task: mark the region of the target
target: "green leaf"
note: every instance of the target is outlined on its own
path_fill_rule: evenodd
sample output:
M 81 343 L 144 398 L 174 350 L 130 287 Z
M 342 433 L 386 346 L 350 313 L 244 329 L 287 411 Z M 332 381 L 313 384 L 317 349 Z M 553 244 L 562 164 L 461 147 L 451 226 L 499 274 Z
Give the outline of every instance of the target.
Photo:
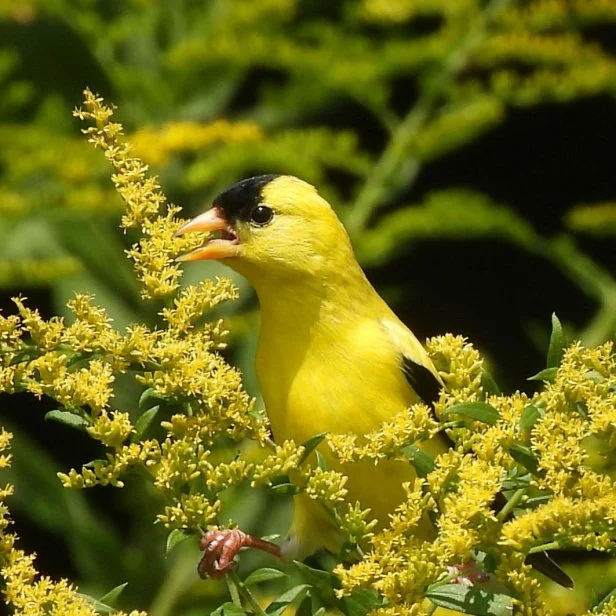
M 271 486 L 269 489 L 272 493 L 278 495 L 289 495 L 293 496 L 301 492 L 304 489 L 301 487 L 291 483 L 282 483 Z
M 68 411 L 53 410 L 45 413 L 45 420 L 54 421 L 78 429 L 82 430 L 91 424 L 86 419 L 79 415 Z
M 433 471 L 435 467 L 435 457 L 427 451 L 416 445 L 410 445 L 402 448 L 402 453 L 407 456 L 415 468 L 418 476 L 420 477 L 424 477 L 429 473 Z
M 520 464 L 523 466 L 534 475 L 539 475 L 538 464 L 538 459 L 529 447 L 517 444 L 512 446 L 509 450 L 510 455 Z
M 232 602 L 226 602 L 217 608 L 216 610 L 212 611 L 210 616 L 244 616 L 246 613 L 246 611 Z
M 615 588 L 606 595 L 598 604 L 594 606 L 592 611 L 596 613 L 608 603 L 612 598 L 616 596 L 616 588 Z
M 510 491 L 520 489 L 524 489 L 530 487 L 531 479 L 531 474 L 527 472 L 524 476 L 512 479 L 508 479 L 503 482 L 501 487 L 503 491 Z
M 336 601 L 334 589 L 338 587 L 338 580 L 334 574 L 330 572 L 313 568 L 299 561 L 294 561 L 294 564 L 301 574 L 304 581 L 310 585 L 317 597 L 325 603 L 330 604 Z
M 382 605 L 382 599 L 376 592 L 370 589 L 357 589 L 352 592 L 350 596 L 344 598 L 342 602 L 344 605 L 344 613 L 348 616 L 365 616 L 377 608 Z
M 498 420 L 500 416 L 499 411 L 487 403 L 483 402 L 469 402 L 457 404 L 445 410 L 445 412 L 464 416 L 493 426 Z
M 273 601 L 270 604 L 265 610 L 268 616 L 280 616 L 290 604 L 296 601 L 301 601 L 307 593 L 310 588 L 308 584 L 301 584 L 289 589 Z
M 511 616 L 513 612 L 514 599 L 510 596 L 474 587 L 467 586 L 460 584 L 447 584 L 428 591 L 426 595 L 435 605 L 475 616 Z
M 294 616 L 313 616 L 313 602 L 310 596 L 308 594 L 303 600 L 297 608 L 295 612 Z
M 565 345 L 565 341 L 561 324 L 555 313 L 553 313 L 551 318 L 552 322 L 552 328 L 547 357 L 547 368 L 553 368 L 558 366 L 562 359 Z
M 554 381 L 558 370 L 555 366 L 550 368 L 547 368 L 542 370 L 536 374 L 528 378 L 527 380 L 532 381 L 541 381 L 550 382 Z
M 271 568 L 262 568 L 254 571 L 244 580 L 244 584 L 248 586 L 261 583 L 267 581 L 281 578 L 286 577 L 285 573 L 279 570 Z
M 160 405 L 157 405 L 142 413 L 139 417 L 135 423 L 133 438 L 134 442 L 138 441 L 143 435 L 152 422 L 155 417 L 160 409 Z
M 530 497 L 523 501 L 519 504 L 519 508 L 530 509 L 548 502 L 552 499 L 552 495 L 542 495 L 540 496 Z
M 530 430 L 534 425 L 538 419 L 544 415 L 544 412 L 540 409 L 536 407 L 532 406 L 528 406 L 523 409 L 520 419 L 519 424 L 520 429 L 524 431 Z
M 491 374 L 484 369 L 481 376 L 481 385 L 484 390 L 485 391 L 490 394 L 500 394 L 501 390 Z
M 152 388 L 146 388 L 142 393 L 139 399 L 138 404 L 139 409 L 147 404 L 146 403 L 152 400 L 160 400 L 161 398 L 157 391 Z
M 323 432 L 313 436 L 301 444 L 304 448 L 304 452 L 302 456 L 299 461 L 298 465 L 301 465 L 324 439 L 327 437 L 328 432 Z
M 119 585 L 114 588 L 108 592 L 99 599 L 100 602 L 110 605 L 114 605 L 121 594 L 128 584 L 127 582 Z
M 315 452 L 317 459 L 317 464 L 320 469 L 324 471 L 326 471 L 330 470 L 327 461 L 323 455 L 318 451 L 315 451 Z
M 107 614 L 118 611 L 115 607 L 110 606 L 95 598 L 83 593 L 75 593 L 79 596 L 89 601 L 93 606 L 98 613 Z
M 169 554 L 169 552 L 179 544 L 192 537 L 194 535 L 181 529 L 173 529 L 169 534 L 167 538 L 165 554 Z

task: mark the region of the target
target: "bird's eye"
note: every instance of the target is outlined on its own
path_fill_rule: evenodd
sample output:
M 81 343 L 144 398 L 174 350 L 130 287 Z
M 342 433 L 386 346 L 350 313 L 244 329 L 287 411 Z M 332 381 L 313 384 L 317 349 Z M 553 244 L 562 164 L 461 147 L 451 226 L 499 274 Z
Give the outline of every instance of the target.
M 258 225 L 264 225 L 268 223 L 272 220 L 274 214 L 273 210 L 269 207 L 264 205 L 259 205 L 253 209 L 251 213 L 251 222 L 252 222 Z

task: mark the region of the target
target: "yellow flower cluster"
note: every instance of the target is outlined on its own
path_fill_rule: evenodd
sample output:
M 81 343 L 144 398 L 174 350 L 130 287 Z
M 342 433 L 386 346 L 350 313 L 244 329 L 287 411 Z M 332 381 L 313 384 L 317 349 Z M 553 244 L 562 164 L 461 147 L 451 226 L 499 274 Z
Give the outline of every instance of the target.
M 12 486 L 6 485 L 0 488 L 0 575 L 4 582 L 2 592 L 5 604 L 17 613 L 32 616 L 44 616 L 48 614 L 60 614 L 64 616 L 97 616 L 98 612 L 93 602 L 87 597 L 78 593 L 74 587 L 65 580 L 53 581 L 48 577 L 39 575 L 34 565 L 35 557 L 15 547 L 19 537 L 8 531 L 11 522 L 5 502 L 12 492 Z M 10 456 L 8 449 L 12 435 L 0 427 L 0 470 L 10 467 Z M 116 616 L 146 616 L 145 612 L 135 611 L 128 613 L 115 611 L 111 613 Z
M 166 124 L 158 129 L 150 127 L 142 128 L 132 134 L 130 138 L 136 154 L 144 160 L 152 164 L 159 165 L 166 163 L 172 155 L 179 153 L 193 153 L 212 145 L 219 143 L 249 143 L 263 140 L 263 134 L 259 125 L 249 122 L 239 122 L 235 123 L 221 119 L 208 124 L 195 122 L 175 122 Z
M 384 423 L 380 429 L 361 438 L 353 434 L 333 434 L 329 436 L 328 443 L 340 461 L 344 463 L 355 462 L 363 460 L 376 460 L 395 457 L 405 457 L 401 450 L 405 447 L 421 440 L 426 440 L 432 437 L 440 430 L 440 426 L 427 406 L 423 404 L 416 404 L 409 410 L 405 410 L 395 415 L 391 420 Z
M 26 391 L 55 398 L 62 406 L 50 417 L 84 430 L 108 448 L 107 457 L 58 475 L 65 486 L 76 488 L 104 485 L 123 486 L 122 477 L 129 469 L 142 468 L 166 500 L 159 519 L 170 528 L 197 530 L 215 523 L 220 508 L 219 493 L 230 486 L 245 483 L 268 485 L 297 466 L 303 450 L 291 443 L 280 445 L 255 464 L 240 458 L 225 461 L 219 454 L 221 440 L 238 442 L 248 437 L 263 447 L 270 447 L 267 422 L 243 389 L 239 372 L 228 365 L 218 352 L 225 347 L 226 332 L 219 318 L 202 325 L 201 320 L 215 306 L 236 296 L 236 290 L 228 279 L 209 280 L 178 292 L 180 271 L 172 259 L 178 254 L 194 247 L 196 243 L 176 238 L 178 208 L 170 205 L 164 213 L 159 213 L 165 201 L 156 181 L 147 175 L 147 166 L 129 154 L 129 147 L 121 141 L 122 127 L 110 121 L 113 112 L 88 90 L 84 109 L 76 114 L 96 124 L 86 131 L 91 142 L 104 150 L 115 171 L 113 181 L 128 206 L 122 226 L 139 230 L 144 236 L 129 252 L 143 284 L 145 297 L 165 297 L 169 300 L 161 311 L 162 323 L 157 329 L 138 324 L 121 331 L 117 330 L 105 310 L 95 305 L 93 296 L 79 294 L 67 304 L 73 315 L 69 323 L 57 316 L 46 321 L 21 298 L 15 300 L 19 315 L 0 319 L 0 383 L 5 391 Z M 139 415 L 137 400 L 131 413 L 113 407 L 114 383 L 118 374 L 130 374 L 144 390 L 140 403 L 143 410 Z M 167 434 L 162 440 L 143 438 L 144 433 L 160 413 L 159 423 Z M 205 494 L 195 486 L 207 486 Z
M 125 229 L 138 228 L 144 237 L 127 252 L 135 263 L 136 272 L 143 285 L 142 296 L 147 299 L 168 297 L 178 289 L 181 271 L 174 258 L 201 244 L 199 238 L 186 236 L 177 237 L 176 232 L 182 224 L 176 216 L 181 209 L 170 204 L 163 215 L 158 213 L 166 200 L 155 177 L 147 175 L 148 167 L 141 160 L 130 155 L 130 145 L 120 140 L 124 130 L 121 125 L 110 121 L 114 110 L 102 104 L 102 100 L 86 89 L 83 109 L 77 109 L 74 114 L 82 120 L 92 121 L 95 125 L 84 129 L 90 143 L 104 151 L 106 157 L 114 169 L 112 180 L 117 190 L 127 205 L 127 210 L 122 219 L 122 225 Z
M 508 589 L 516 603 L 516 614 L 551 614 L 525 559 L 529 554 L 567 547 L 598 550 L 613 553 L 616 539 L 616 484 L 612 478 L 589 468 L 587 442 L 606 442 L 607 456 L 613 456 L 614 428 L 616 424 L 616 356 L 611 341 L 591 350 L 576 343 L 565 349 L 560 366 L 547 374 L 545 389 L 530 397 L 518 392 L 508 396 L 487 393 L 484 384 L 486 377 L 480 356 L 463 338 L 448 335 L 428 340 L 427 348 L 447 387 L 433 409 L 441 421 L 422 433 L 419 428 L 407 435 L 423 441 L 438 428 L 446 430 L 457 446 L 435 458 L 434 470 L 406 487 L 407 498 L 391 517 L 390 526 L 370 538 L 371 548 L 359 563 L 349 566 L 338 565 L 336 572 L 342 581 L 341 595 L 360 587 L 371 587 L 383 595 L 388 605 L 379 614 L 424 614 L 422 600 L 448 579 L 447 570 L 483 557 L 491 563 L 486 570 Z M 344 460 L 379 459 L 388 455 L 400 455 L 401 440 L 384 441 L 381 430 L 367 437 L 365 444 L 346 436 L 329 439 L 333 450 Z M 416 538 L 419 525 L 428 517 L 432 519 L 436 532 L 433 540 L 427 543 Z M 424 406 L 411 407 L 408 425 L 413 426 L 413 414 Z

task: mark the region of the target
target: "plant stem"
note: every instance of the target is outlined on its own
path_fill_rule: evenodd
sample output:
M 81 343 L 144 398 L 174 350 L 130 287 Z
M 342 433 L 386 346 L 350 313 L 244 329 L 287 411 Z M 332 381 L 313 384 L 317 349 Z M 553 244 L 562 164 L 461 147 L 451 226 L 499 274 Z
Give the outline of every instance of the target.
M 560 549 L 560 544 L 556 541 L 532 547 L 527 554 L 532 554 L 536 553 L 543 552 L 550 550 Z
M 225 578 L 230 595 L 233 604 L 242 609 L 242 604 L 239 592 L 237 585 L 235 581 L 229 573 Z
M 601 343 L 615 335 L 616 331 L 616 289 L 612 293 L 606 294 L 602 305 L 585 329 L 580 333 L 580 339 L 585 346 L 592 347 Z
M 234 587 L 236 593 L 238 592 L 256 616 L 267 616 L 266 612 L 263 609 L 246 586 L 239 578 L 235 571 L 231 571 L 226 576 L 229 587 Z
M 512 496 L 497 515 L 497 520 L 500 522 L 504 522 L 508 516 L 515 508 L 519 504 L 525 493 L 526 489 L 524 488 L 520 488 L 516 490 Z
M 492 0 L 461 43 L 454 48 L 445 59 L 438 73 L 420 95 L 418 101 L 396 128 L 391 139 L 357 197 L 356 201 L 345 222 L 351 236 L 358 235 L 365 227 L 371 215 L 387 196 L 399 185 L 402 178 L 407 189 L 412 184 L 419 172 L 421 164 L 419 159 L 408 156 L 409 147 L 432 113 L 436 104 L 445 88 L 451 83 L 466 64 L 470 54 L 485 37 L 487 25 L 496 12 L 503 8 L 510 0 Z M 396 178 L 396 174 L 406 176 Z

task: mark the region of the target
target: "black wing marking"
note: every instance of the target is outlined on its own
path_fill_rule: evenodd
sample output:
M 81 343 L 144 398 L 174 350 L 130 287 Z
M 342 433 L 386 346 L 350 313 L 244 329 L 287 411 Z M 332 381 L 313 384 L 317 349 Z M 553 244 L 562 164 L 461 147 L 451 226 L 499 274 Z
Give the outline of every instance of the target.
M 403 372 L 409 384 L 421 399 L 423 401 L 430 406 L 433 406 L 434 402 L 438 399 L 441 386 L 438 380 L 431 371 L 422 365 L 417 363 L 403 354 L 402 361 L 402 366 Z

